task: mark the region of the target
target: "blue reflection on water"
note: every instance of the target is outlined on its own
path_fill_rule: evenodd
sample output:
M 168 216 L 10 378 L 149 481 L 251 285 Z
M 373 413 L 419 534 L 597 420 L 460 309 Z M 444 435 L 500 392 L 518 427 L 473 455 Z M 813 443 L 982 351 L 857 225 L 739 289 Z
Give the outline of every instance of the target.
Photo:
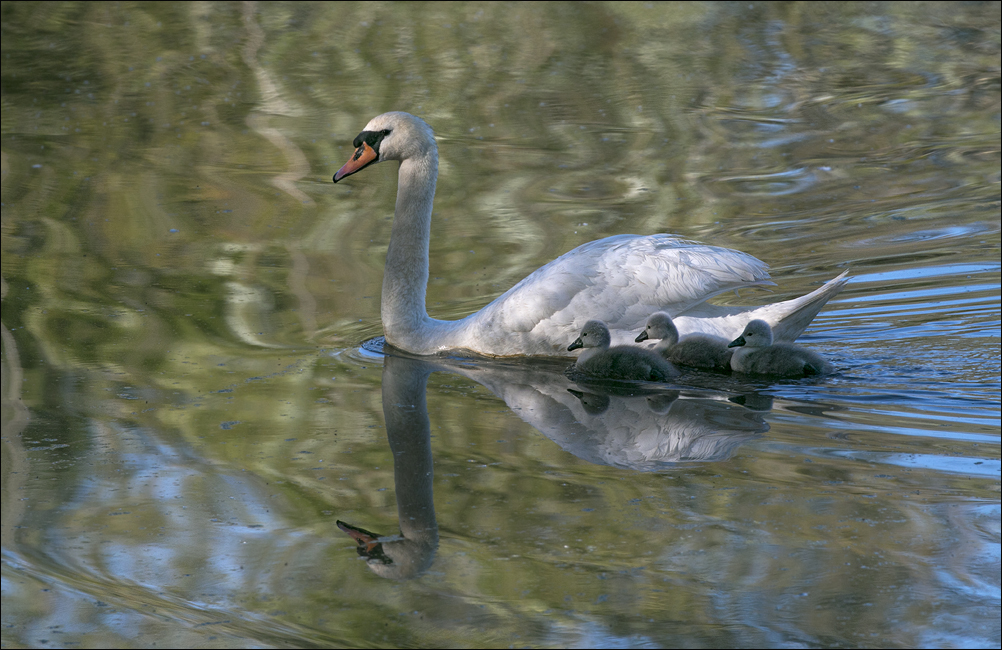
M 849 281 L 853 283 L 874 282 L 886 282 L 892 280 L 902 280 L 949 275 L 964 275 L 980 273 L 998 272 L 1002 269 L 1002 265 L 996 264 L 955 264 L 939 266 L 911 268 L 875 273 L 856 275 Z M 857 301 L 862 299 L 856 297 Z
M 971 475 L 997 478 L 1002 470 L 1002 462 L 995 459 L 988 459 L 921 454 L 907 454 L 861 451 L 857 450 L 843 450 L 827 449 L 822 454 L 827 455 L 848 458 L 874 463 L 889 464 L 904 467 L 929 469 L 942 472 L 967 474 Z

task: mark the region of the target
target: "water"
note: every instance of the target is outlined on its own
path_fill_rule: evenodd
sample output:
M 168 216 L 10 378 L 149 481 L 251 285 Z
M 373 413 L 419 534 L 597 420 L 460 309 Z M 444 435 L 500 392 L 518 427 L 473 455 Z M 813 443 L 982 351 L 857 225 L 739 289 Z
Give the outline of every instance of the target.
M 4 4 L 2 22 L 3 643 L 11 645 L 172 646 L 997 646 L 1000 642 L 1000 14 L 997 4 L 847 5 L 177 5 Z M 799 340 L 840 369 L 829 379 L 768 381 L 690 372 L 672 386 L 619 389 L 571 382 L 558 361 L 411 358 L 382 347 L 378 301 L 395 191 L 395 168 L 379 164 L 334 187 L 329 178 L 351 153 L 351 140 L 372 116 L 387 110 L 414 111 L 436 128 L 442 158 L 432 235 L 429 312 L 443 319 L 469 314 L 546 262 L 581 243 L 613 234 L 666 232 L 747 252 L 769 262 L 776 288 L 720 297 L 720 303 L 759 304 L 803 294 L 848 268 L 853 279 Z

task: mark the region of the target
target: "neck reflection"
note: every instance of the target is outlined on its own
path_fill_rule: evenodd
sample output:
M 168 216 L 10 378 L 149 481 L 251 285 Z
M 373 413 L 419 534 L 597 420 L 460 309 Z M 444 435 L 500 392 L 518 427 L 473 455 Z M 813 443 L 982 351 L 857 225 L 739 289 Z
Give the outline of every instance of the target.
M 394 480 L 398 511 L 400 535 L 382 536 L 341 521 L 337 522 L 338 527 L 356 541 L 358 554 L 366 559 L 368 567 L 375 573 L 386 578 L 401 580 L 417 577 L 432 564 L 438 545 L 438 530 L 433 501 L 433 463 L 430 440 L 430 426 L 426 398 L 427 377 L 438 368 L 434 365 L 420 360 L 387 355 L 384 359 L 382 382 L 382 402 L 387 435 L 394 462 Z

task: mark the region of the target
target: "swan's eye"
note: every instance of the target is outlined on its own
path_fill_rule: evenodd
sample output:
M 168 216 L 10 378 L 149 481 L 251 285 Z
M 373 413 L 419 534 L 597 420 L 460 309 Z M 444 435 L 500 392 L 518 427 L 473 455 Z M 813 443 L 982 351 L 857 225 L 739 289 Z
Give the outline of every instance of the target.
M 384 137 L 390 134 L 391 132 L 391 130 L 389 129 L 385 129 L 381 131 L 381 135 Z
M 356 148 L 361 147 L 363 143 L 366 144 L 378 153 L 380 143 L 385 136 L 392 131 L 388 129 L 378 131 L 363 131 L 356 137 L 353 143 Z

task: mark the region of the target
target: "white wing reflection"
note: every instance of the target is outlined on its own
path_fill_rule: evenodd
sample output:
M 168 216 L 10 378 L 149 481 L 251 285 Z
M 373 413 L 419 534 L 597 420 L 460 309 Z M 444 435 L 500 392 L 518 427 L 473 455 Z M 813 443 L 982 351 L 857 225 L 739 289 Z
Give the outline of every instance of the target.
M 433 362 L 437 369 L 461 374 L 483 385 L 500 398 L 520 417 L 570 453 L 589 462 L 640 471 L 657 470 L 678 462 L 719 461 L 728 458 L 738 446 L 768 430 L 763 414 L 771 408 L 771 399 L 759 395 L 737 396 L 715 391 L 682 389 L 646 383 L 586 383 L 568 378 L 563 371 L 566 362 L 523 360 L 502 363 L 476 360 L 446 359 Z

